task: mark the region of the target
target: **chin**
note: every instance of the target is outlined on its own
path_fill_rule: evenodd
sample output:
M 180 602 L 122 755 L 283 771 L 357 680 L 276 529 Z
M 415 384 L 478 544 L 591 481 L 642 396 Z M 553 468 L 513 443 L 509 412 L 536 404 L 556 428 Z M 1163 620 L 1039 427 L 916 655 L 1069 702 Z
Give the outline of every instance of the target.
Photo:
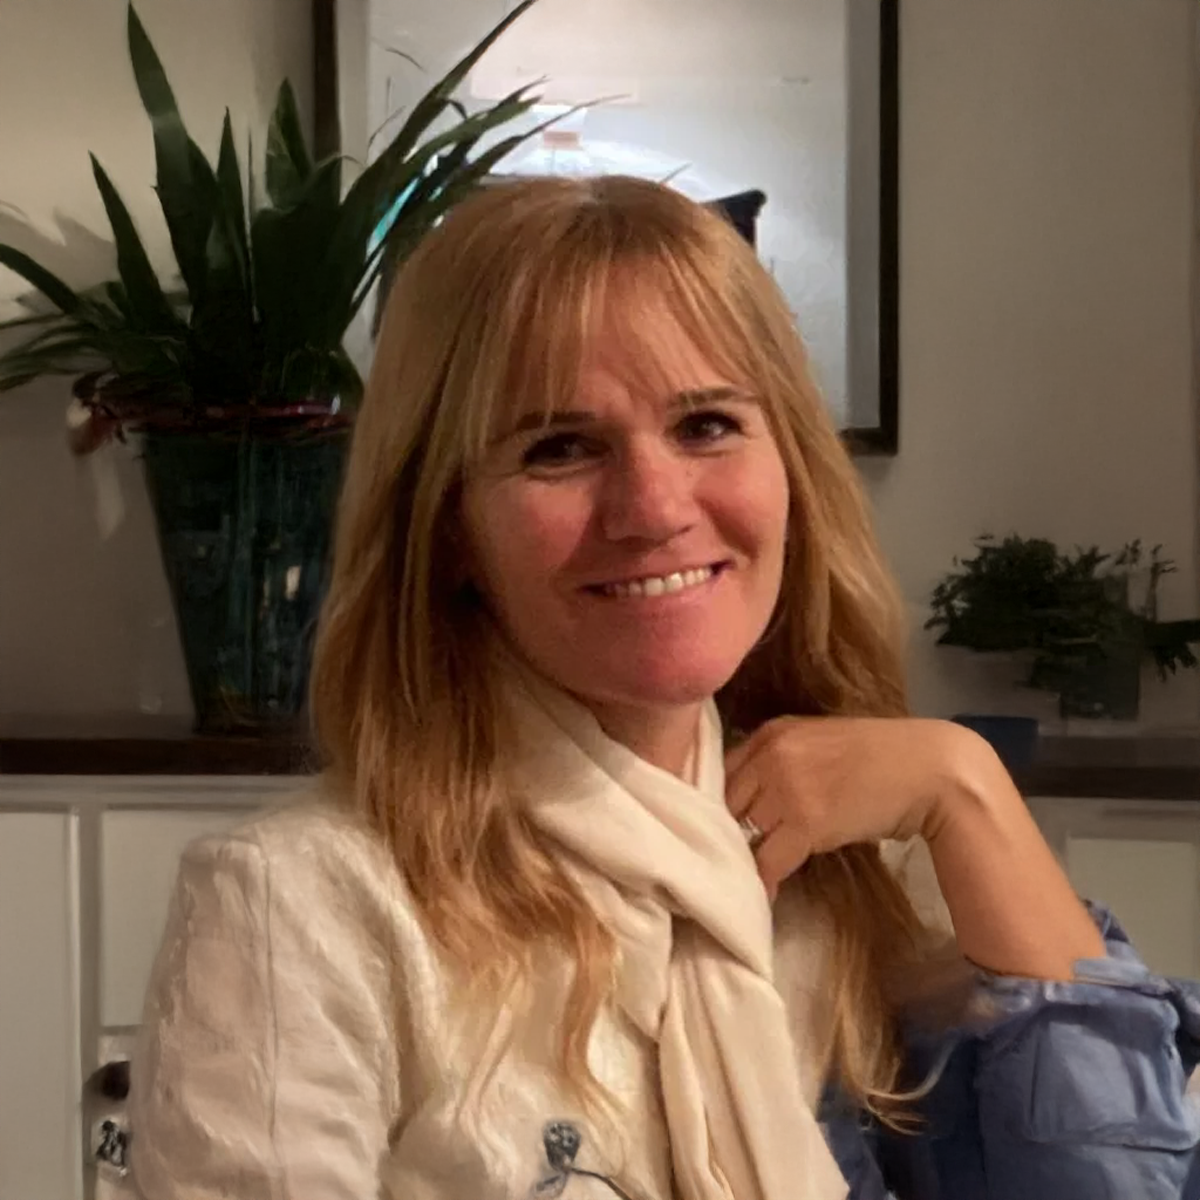
M 584 675 L 574 672 L 568 688 L 583 700 L 593 699 L 598 702 L 648 710 L 678 708 L 702 703 L 713 697 L 732 677 L 740 664 L 740 660 L 725 664 L 694 664 L 689 667 L 678 662 L 666 664 L 660 671 L 649 667 L 632 673 L 627 669 L 608 671 L 598 668 Z

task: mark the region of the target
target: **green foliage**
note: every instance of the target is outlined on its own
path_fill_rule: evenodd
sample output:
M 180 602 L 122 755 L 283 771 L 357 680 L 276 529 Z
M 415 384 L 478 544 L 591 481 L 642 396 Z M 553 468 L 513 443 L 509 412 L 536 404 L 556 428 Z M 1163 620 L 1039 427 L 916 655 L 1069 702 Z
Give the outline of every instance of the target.
M 52 305 L 54 312 L 0 323 L 0 329 L 29 329 L 31 334 L 0 358 L 0 392 L 48 375 L 77 376 L 75 394 L 113 428 L 216 428 L 274 417 L 344 418 L 361 394 L 362 381 L 342 347 L 343 336 L 385 267 L 401 262 L 426 232 L 531 132 L 509 136 L 481 152 L 483 138 L 527 113 L 537 100 L 526 86 L 478 113 L 468 114 L 453 95 L 482 54 L 537 0 L 524 0 L 421 98 L 389 145 L 343 194 L 341 158 L 312 161 L 290 83 L 281 84 L 270 124 L 261 175 L 266 200 L 256 197 L 252 161 L 244 182 L 227 112 L 216 167 L 212 166 L 185 128 L 166 72 L 132 4 L 128 10 L 128 46 L 134 77 L 153 132 L 159 200 L 183 285 L 183 295 L 170 295 L 156 276 L 127 208 L 97 158 L 91 159 L 117 251 L 119 279 L 81 294 L 15 248 L 0 243 L 0 264 L 19 274 Z M 392 218 L 383 244 L 373 248 L 374 234 L 388 215 Z
M 985 536 L 977 539 L 975 556 L 955 561 L 955 568 L 935 587 L 925 628 L 942 630 L 937 644 L 967 647 L 978 651 L 1023 654 L 1029 658 L 1028 686 L 1061 693 L 1082 670 L 1134 648 L 1153 657 L 1161 676 L 1200 665 L 1192 646 L 1200 642 L 1200 620 L 1163 622 L 1157 620 L 1157 590 L 1161 577 L 1174 571 L 1175 565 L 1154 545 L 1144 566 L 1141 541 L 1131 543 L 1115 554 L 1103 553 L 1096 546 L 1066 553 L 1045 539 L 1010 536 L 1000 540 Z M 1144 602 L 1137 606 L 1130 603 L 1129 587 L 1132 574 L 1145 569 L 1148 581 Z

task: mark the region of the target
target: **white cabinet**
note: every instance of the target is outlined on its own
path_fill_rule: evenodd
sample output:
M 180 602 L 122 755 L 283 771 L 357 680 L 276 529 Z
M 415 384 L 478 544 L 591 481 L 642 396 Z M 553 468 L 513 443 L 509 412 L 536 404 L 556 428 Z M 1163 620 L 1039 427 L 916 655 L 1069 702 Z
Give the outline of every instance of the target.
M 0 812 L 0 1081 L 0 1200 L 67 1200 L 79 1196 L 78 1165 L 81 1155 L 79 1127 L 74 1115 L 78 1101 L 78 1031 L 74 937 L 76 898 L 73 877 L 76 850 L 73 822 L 63 813 Z
M 1177 977 L 1200 979 L 1200 802 L 1058 798 L 1032 798 L 1029 806 L 1046 836 L 1059 855 L 1078 894 L 1104 904 L 1117 915 L 1145 962 L 1157 972 Z
M 154 778 L 21 777 L 0 775 L 0 1107 L 0 1200 L 107 1200 L 119 1193 L 113 1180 L 91 1167 L 98 1122 L 117 1113 L 83 1091 L 86 1079 L 125 1044 L 138 1019 L 148 974 L 160 938 L 179 854 L 195 837 L 229 828 L 259 810 L 303 793 L 305 780 L 274 777 Z M 1107 904 L 1119 915 L 1148 964 L 1163 973 L 1200 979 L 1200 803 L 1036 798 L 1029 805 L 1081 893 Z
M 207 834 L 225 831 L 246 818 L 244 812 L 190 807 L 165 810 L 136 809 L 106 812 L 100 826 L 100 1022 L 107 1029 L 133 1026 L 141 1020 L 141 1007 L 153 960 L 160 939 L 180 855 L 188 843 Z
M 230 828 L 262 808 L 281 803 L 302 792 L 304 780 L 275 777 L 0 777 L 0 1081 L 0 1200 L 106 1200 L 120 1190 L 114 1173 L 95 1170 L 93 1156 L 100 1121 L 120 1118 L 119 1106 L 88 1093 L 85 1082 L 121 1047 L 140 1018 L 142 998 L 161 934 L 180 852 L 193 838 Z

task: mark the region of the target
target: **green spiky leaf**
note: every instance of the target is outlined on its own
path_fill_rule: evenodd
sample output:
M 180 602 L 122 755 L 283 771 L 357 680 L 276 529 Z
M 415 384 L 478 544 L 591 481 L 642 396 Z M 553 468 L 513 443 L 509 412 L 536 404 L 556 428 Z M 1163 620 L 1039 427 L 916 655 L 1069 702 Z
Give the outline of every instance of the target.
M 0 331 L 6 331 L 43 325 L 50 322 L 61 321 L 61 313 L 48 312 L 10 318 L 0 321 Z
M 116 243 L 119 270 L 132 310 L 146 327 L 166 331 L 173 330 L 180 324 L 162 289 L 127 208 L 96 157 L 92 154 L 91 159 L 96 183 L 101 195 Z
M 325 249 L 333 235 L 338 220 L 340 163 L 330 159 L 318 167 L 289 208 L 265 208 L 256 213 L 251 226 L 251 250 L 257 287 L 256 301 L 261 324 L 268 389 L 287 375 L 286 362 L 290 347 L 331 346 L 330 340 L 318 335 L 327 318 L 326 311 L 336 303 L 323 288 L 320 271 Z
M 437 169 L 438 157 L 444 150 L 453 153 L 464 144 L 474 145 L 481 137 L 530 110 L 535 102 L 531 97 L 498 104 L 426 140 L 404 157 L 392 145 L 353 183 L 342 205 L 337 232 L 327 252 L 327 286 L 335 308 L 347 308 L 352 318 L 357 312 L 378 268 L 378 259 L 372 259 L 368 248 L 379 224 L 398 200 L 403 204 L 388 236 L 397 244 L 414 245 L 448 207 L 439 200 L 435 208 L 422 215 L 422 203 L 410 203 L 410 189 L 418 189 L 427 172 Z M 456 184 L 455 193 L 461 200 L 485 171 L 459 162 L 456 174 L 443 182 L 444 189 Z M 489 154 L 487 162 L 489 168 L 501 157 Z
M 11 246 L 0 243 L 0 264 L 19 275 L 64 313 L 72 313 L 78 308 L 79 298 L 75 291 L 50 271 L 42 267 L 26 254 Z
M 537 0 L 523 0 L 509 13 L 469 52 L 465 55 L 418 101 L 402 128 L 388 148 L 388 152 L 398 157 L 406 157 L 442 115 L 446 107 L 453 103 L 453 95 L 465 80 L 468 74 L 491 47 Z
M 240 268 L 249 283 L 250 270 L 246 200 L 233 135 L 230 113 L 226 109 L 219 152 L 216 176 L 219 188 L 219 200 L 229 234 L 235 241 Z
M 395 264 L 530 131 L 478 151 L 492 133 L 527 113 L 535 99 L 523 88 L 494 105 L 472 114 L 454 94 L 476 62 L 536 0 L 524 0 L 421 98 L 397 134 L 342 198 L 340 159 L 313 163 L 290 84 L 280 86 L 259 174 L 250 140 L 243 178 L 227 113 L 215 167 L 188 133 L 162 63 L 132 5 L 127 20 L 130 63 L 154 141 L 157 192 L 182 280 L 182 292 L 159 281 L 120 194 L 94 157 L 93 170 L 112 228 L 120 276 L 79 293 L 13 247 L 0 246 L 0 264 L 16 271 L 58 309 L 0 325 L 31 335 L 0 357 L 0 385 L 83 369 L 130 413 L 167 396 L 174 407 L 209 396 L 235 408 L 336 395 L 351 405 L 362 392 L 362 380 L 340 343 L 383 263 Z M 383 245 L 375 247 L 377 227 L 388 213 L 396 214 Z
M 156 189 L 180 271 L 192 295 L 203 293 L 207 243 L 212 222 L 216 187 L 211 166 L 188 134 L 162 64 L 132 4 L 128 8 L 128 35 L 130 59 L 139 94 L 152 126 L 156 161 Z
M 294 203 L 313 173 L 314 168 L 304 135 L 294 91 L 286 79 L 279 89 L 273 115 L 269 126 L 266 159 L 265 183 L 268 196 L 275 206 L 287 207 Z

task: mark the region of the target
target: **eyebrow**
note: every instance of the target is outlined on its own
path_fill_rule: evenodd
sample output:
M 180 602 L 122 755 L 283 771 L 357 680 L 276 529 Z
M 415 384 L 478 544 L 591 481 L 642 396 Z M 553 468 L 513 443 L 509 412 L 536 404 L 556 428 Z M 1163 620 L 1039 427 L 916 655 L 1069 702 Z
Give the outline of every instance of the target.
M 577 427 L 598 421 L 597 414 L 589 410 L 557 410 L 544 413 L 532 412 L 523 416 L 511 427 L 489 443 L 495 447 L 526 432 L 550 428 Z M 685 390 L 677 393 L 670 398 L 666 406 L 668 412 L 693 410 L 706 404 L 731 402 L 759 406 L 759 399 L 747 391 L 731 386 L 718 386 Z

